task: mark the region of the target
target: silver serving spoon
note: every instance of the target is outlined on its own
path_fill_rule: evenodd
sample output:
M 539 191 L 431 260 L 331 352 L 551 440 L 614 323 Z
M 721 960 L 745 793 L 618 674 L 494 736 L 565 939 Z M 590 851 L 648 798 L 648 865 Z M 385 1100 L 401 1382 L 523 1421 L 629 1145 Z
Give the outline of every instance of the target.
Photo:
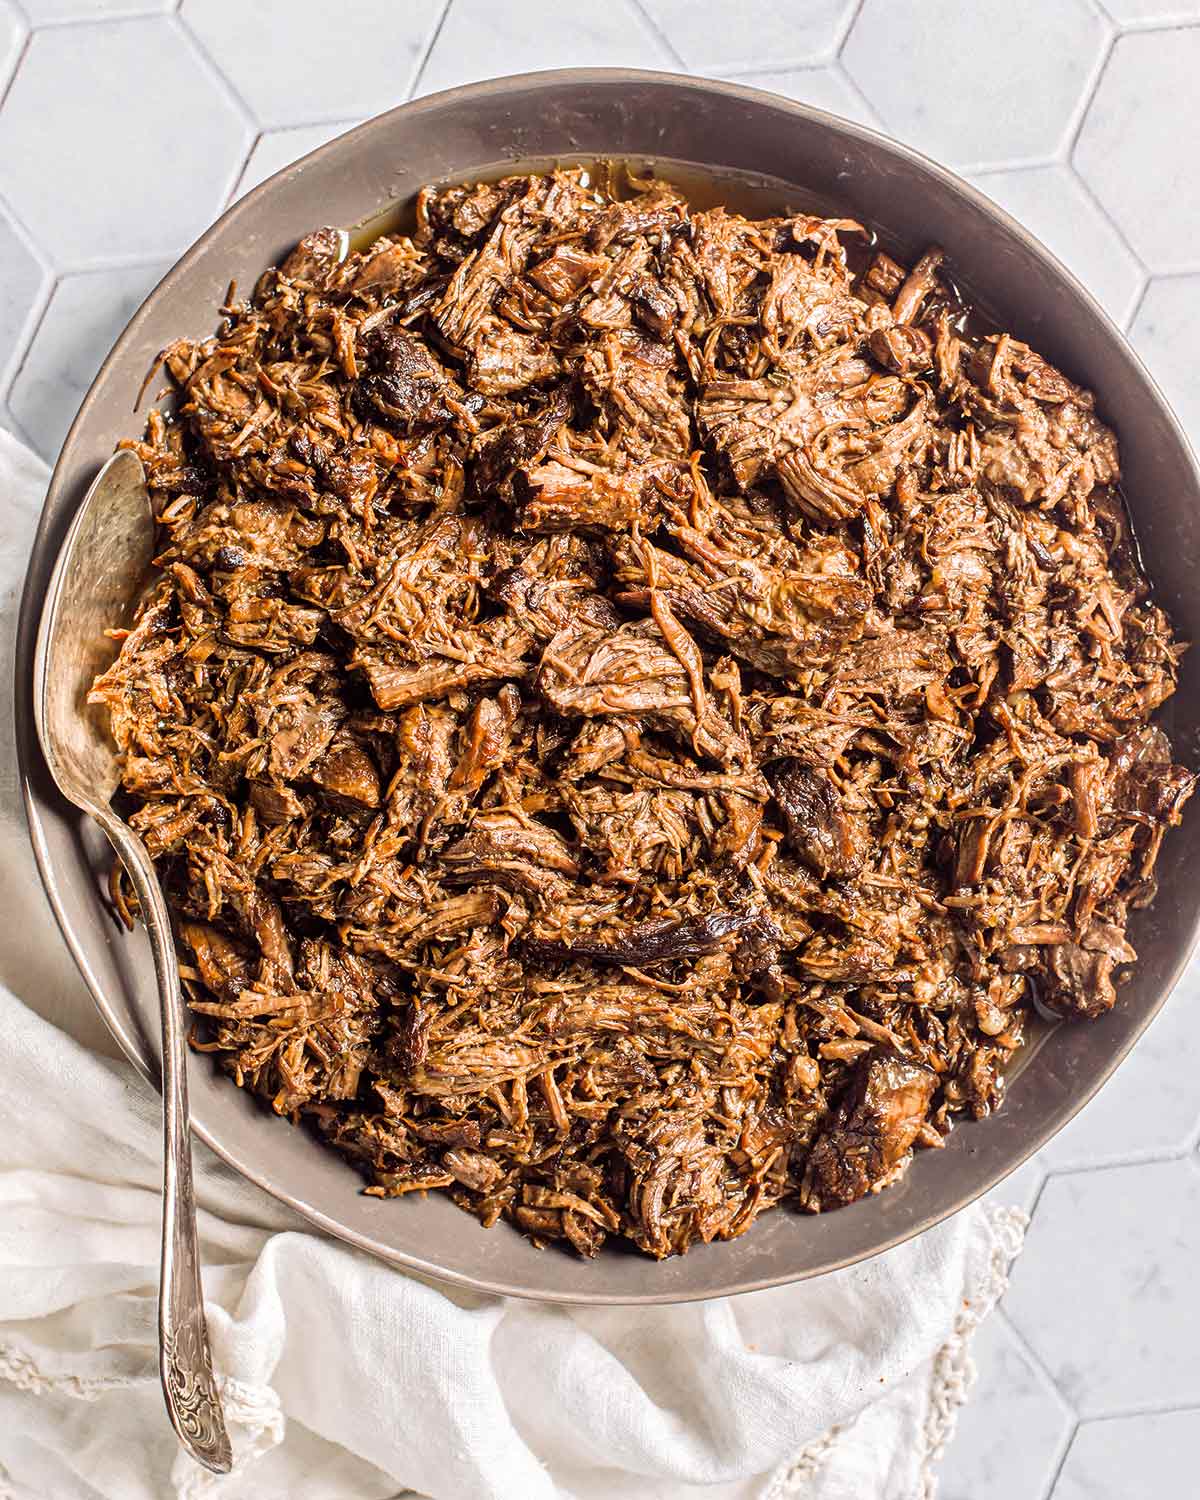
M 116 651 L 105 630 L 128 624 L 154 555 L 155 528 L 143 467 L 134 452 L 120 451 L 105 464 L 85 497 L 62 546 L 44 603 L 34 661 L 34 701 L 37 732 L 49 770 L 65 798 L 97 821 L 118 854 L 134 887 L 152 947 L 161 1009 L 164 1137 L 163 1217 L 159 1311 L 160 1372 L 168 1414 L 183 1445 L 196 1460 L 214 1472 L 228 1472 L 232 1465 L 231 1448 L 213 1375 L 200 1278 L 189 1127 L 184 1010 L 168 912 L 155 870 L 142 842 L 109 805 L 119 783 L 118 759 L 99 711 L 86 703 L 94 677 L 109 665 Z

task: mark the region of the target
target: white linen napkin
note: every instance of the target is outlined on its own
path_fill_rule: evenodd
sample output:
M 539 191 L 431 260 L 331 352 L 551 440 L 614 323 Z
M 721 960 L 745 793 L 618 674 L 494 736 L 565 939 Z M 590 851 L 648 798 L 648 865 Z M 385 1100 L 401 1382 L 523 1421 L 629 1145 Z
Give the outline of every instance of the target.
M 976 1207 L 872 1262 L 792 1287 L 680 1307 L 572 1309 L 462 1294 L 408 1276 L 316 1232 L 196 1145 L 196 1174 L 208 1319 L 235 1452 L 235 1472 L 218 1480 L 180 1454 L 161 1405 L 155 1348 L 160 1158 L 158 1100 L 128 1066 L 98 1055 L 46 1020 L 48 989 L 60 988 L 55 1013 L 85 1015 L 88 1004 L 39 890 L 18 801 L 11 727 L 11 656 L 15 602 L 46 476 L 41 464 L 0 431 L 0 568 L 3 740 L 0 744 L 0 1377 L 0 1500 L 385 1500 L 408 1488 L 439 1500 L 674 1500 L 704 1491 L 705 1500 L 927 1500 L 935 1494 L 934 1466 L 971 1380 L 967 1341 L 1002 1291 L 1026 1221 L 1018 1210 Z

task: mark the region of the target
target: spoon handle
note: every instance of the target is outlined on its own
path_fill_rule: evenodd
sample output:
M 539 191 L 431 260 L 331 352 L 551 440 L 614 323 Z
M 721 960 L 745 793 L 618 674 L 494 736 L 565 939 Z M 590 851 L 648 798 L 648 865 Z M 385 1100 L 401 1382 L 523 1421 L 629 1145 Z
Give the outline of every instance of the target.
M 162 1081 L 164 1136 L 163 1212 L 159 1309 L 160 1374 L 168 1415 L 183 1445 L 198 1462 L 217 1473 L 229 1472 L 232 1465 L 231 1448 L 213 1372 L 203 1301 L 196 1224 L 189 1123 L 186 1043 L 180 977 L 166 904 L 154 868 L 142 842 L 124 822 L 105 807 L 101 821 L 132 882 L 151 943 L 159 991 L 162 1029 Z

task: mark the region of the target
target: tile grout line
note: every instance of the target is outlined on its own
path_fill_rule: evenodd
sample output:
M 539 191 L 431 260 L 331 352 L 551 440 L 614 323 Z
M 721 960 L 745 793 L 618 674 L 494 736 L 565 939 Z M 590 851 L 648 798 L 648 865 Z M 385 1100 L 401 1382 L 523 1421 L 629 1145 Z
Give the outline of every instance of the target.
M 430 33 L 428 42 L 422 52 L 413 72 L 411 83 L 405 97 L 405 102 L 416 98 L 430 58 L 441 35 L 453 4 L 453 0 L 444 0 L 443 7 Z
M 1034 156 L 953 162 L 938 158 L 939 163 L 959 177 L 969 179 L 976 176 L 1009 172 L 1031 172 L 1063 164 L 1057 155 L 1036 155 Z
M 865 8 L 866 0 L 856 0 L 842 34 L 837 42 L 834 54 L 834 60 L 842 65 L 843 53 L 852 32 L 856 26 Z M 848 77 L 849 70 L 845 69 Z
M 241 196 L 238 192 L 250 162 L 259 143 L 263 138 L 266 132 L 261 129 L 256 128 L 249 145 L 241 158 L 230 186 L 223 200 L 222 212 L 228 209 L 236 199 L 235 195 Z
M 26 30 L 19 47 L 10 72 L 0 85 L 0 111 L 4 107 L 19 75 L 32 45 L 35 30 L 30 26 Z
M 1097 96 L 1119 38 L 1119 33 L 1106 27 L 1105 44 L 1087 80 L 1082 95 L 1068 126 L 1060 155 L 1062 161 L 1070 168 L 1073 163 L 1074 153 L 1083 128 Z
M 90 26 L 106 26 L 129 22 L 145 20 L 167 19 L 179 10 L 183 0 L 174 0 L 166 7 L 133 10 L 112 14 L 80 15 L 50 18 L 30 23 L 32 29 L 39 31 L 61 31 Z M 25 14 L 21 0 L 8 0 L 8 3 L 21 10 Z
M 54 462 L 44 454 L 14 410 L 6 398 L 0 408 L 0 418 L 11 433 L 22 441 L 30 451 L 52 467 Z
M 633 7 L 651 33 L 664 48 L 668 55 L 681 72 L 690 74 L 694 71 L 685 61 L 669 34 L 663 29 L 648 10 L 642 0 L 631 0 Z
M 17 210 L 7 195 L 0 190 L 0 210 L 3 214 L 18 231 L 39 263 L 50 275 L 52 280 L 56 280 L 61 272 L 61 267 L 40 243 L 23 217 Z
M 1152 278 L 1143 268 L 1138 287 L 1130 309 L 1121 327 L 1123 335 L 1132 342 L 1132 332 L 1137 320 L 1146 301 Z
M 1191 1413 L 1200 1413 L 1200 1398 L 1185 1401 L 1143 1405 L 1125 1404 L 1110 1411 L 1101 1411 L 1094 1415 L 1079 1418 L 1079 1426 L 1090 1426 L 1150 1417 L 1167 1416 Z
M 144 267 L 149 267 L 166 262 L 168 268 L 183 255 L 189 246 L 176 244 L 162 248 L 158 253 L 132 252 L 125 254 L 118 253 L 96 260 L 59 262 L 53 268 L 56 285 L 66 279 L 71 278 L 105 274 Z
M 39 335 L 44 325 L 50 307 L 61 280 L 57 274 L 52 273 L 48 290 L 43 303 L 35 318 L 30 319 L 28 325 L 30 331 L 19 358 L 14 364 L 3 395 L 4 407 L 9 416 L 16 422 L 27 445 L 32 451 L 41 454 L 41 448 L 34 443 L 24 424 L 12 407 L 12 398 L 17 382 L 24 371 Z
M 1064 1468 L 1081 1426 L 1081 1421 L 1077 1418 L 1061 1446 L 1056 1463 L 1046 1486 L 1042 1492 L 1039 1500 L 1053 1500 L 1053 1496 Z
M 200 61 L 202 65 L 217 82 L 233 105 L 253 131 L 264 129 L 263 124 L 217 62 L 181 10 L 163 14 L 163 18 L 183 39 Z
M 1108 1157 L 1102 1160 L 1054 1166 L 1046 1164 L 1047 1179 L 1083 1176 L 1103 1172 L 1115 1172 L 1158 1164 L 1166 1165 L 1186 1159 L 1189 1154 L 1189 1146 L 1162 1148 L 1146 1148 L 1144 1154 L 1130 1155 L 1124 1158 Z
M 839 51 L 831 66 L 838 76 L 843 80 L 864 109 L 869 120 L 876 129 L 885 130 L 881 116 L 874 104 L 849 71 Z
M 1002 1300 L 995 1310 L 994 1315 L 1005 1328 L 1033 1371 L 1036 1378 L 1046 1393 L 1059 1403 L 1065 1414 L 1077 1425 L 1082 1419 L 1078 1410 L 1062 1390 L 1051 1371 L 1010 1314 Z
M 1069 1420 L 1065 1436 L 1059 1440 L 1054 1466 L 1046 1484 L 1039 1496 L 1039 1500 L 1052 1500 L 1053 1494 L 1082 1421 L 1078 1411 L 1062 1390 L 1047 1366 L 1008 1312 L 1002 1301 L 993 1314 L 1005 1328 L 1032 1370 L 1036 1379 L 1050 1399 L 1055 1401 Z
M 1171 31 L 1200 29 L 1200 17 L 1181 17 L 1175 20 L 1167 19 L 1134 20 L 1118 24 L 1121 35 L 1144 35 Z
M 825 57 L 815 60 L 811 58 L 803 61 L 784 61 L 767 64 L 757 64 L 739 65 L 728 69 L 721 67 L 720 79 L 736 82 L 751 81 L 756 78 L 786 73 L 801 73 L 816 72 L 831 69 L 837 64 L 837 54 L 831 54 Z
M 0 371 L 0 400 L 9 409 L 16 381 L 21 372 L 60 281 L 55 269 L 44 261 L 39 248 L 34 246 L 37 263 L 44 274 L 43 283 L 36 298 L 27 313 L 16 343 L 4 366 Z
M 279 125 L 259 126 L 255 121 L 256 141 L 270 135 L 284 134 L 295 131 L 320 129 L 327 127 L 341 127 L 341 133 L 345 133 L 366 122 L 373 117 L 340 117 L 332 115 L 324 118 L 310 118 Z
M 1148 277 L 1152 273 L 1130 241 L 1123 228 L 1111 214 L 1075 164 L 1073 154 L 1065 162 L 1065 166 L 1104 219 L 1114 231 L 1120 241 L 1132 257 L 1141 272 Z
M 1032 1228 L 1035 1218 L 1048 1182 L 1050 1178 L 1050 1174 L 1044 1162 L 1038 1162 L 1043 1174 L 1028 1210 L 1029 1223 L 1026 1227 L 1026 1234 Z
M 1148 278 L 1155 281 L 1167 281 L 1178 280 L 1200 276 L 1200 260 L 1185 267 L 1151 271 L 1147 271 Z

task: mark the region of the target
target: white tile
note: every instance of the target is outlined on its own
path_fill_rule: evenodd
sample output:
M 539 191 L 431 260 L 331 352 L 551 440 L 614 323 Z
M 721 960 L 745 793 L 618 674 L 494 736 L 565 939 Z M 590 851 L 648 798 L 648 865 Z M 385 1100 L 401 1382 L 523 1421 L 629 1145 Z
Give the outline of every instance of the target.
M 1136 1047 L 1092 1101 L 1044 1148 L 1042 1155 L 1051 1170 L 1134 1160 L 1185 1148 L 1200 1120 L 1200 1101 L 1194 1081 L 1200 1070 L 1200 1027 L 1196 1026 L 1200 997 L 1200 972 L 1193 966 Z
M 971 1355 L 978 1375 L 966 1405 L 959 1412 L 956 1429 L 939 1470 L 938 1500 L 1030 1500 L 1045 1493 L 1071 1432 L 1074 1418 L 1056 1391 L 1036 1367 L 1001 1314 L 988 1318 L 971 1343 Z
M 67 276 L 58 283 L 28 354 L 13 383 L 8 405 L 35 448 L 48 462 L 53 460 L 97 369 L 141 302 L 169 267 L 169 261 L 155 264 Z M 131 436 L 135 425 L 131 414 Z
M 442 10 L 441 0 L 356 0 L 349 6 L 316 0 L 184 0 L 181 14 L 265 128 L 373 115 L 404 102 Z
M 59 266 L 76 269 L 121 257 L 170 255 L 183 249 L 219 213 L 249 143 L 249 127 L 173 18 L 127 20 L 36 31 L 0 113 L 0 188 L 44 252 Z
M 1195 1495 L 1196 1454 L 1200 1446 L 1200 1411 L 1193 1410 L 1134 1416 L 1083 1423 L 1075 1435 L 1051 1500 L 1156 1500 Z
M 1195 350 L 1200 339 L 1200 275 L 1152 280 L 1131 327 L 1130 336 L 1137 351 L 1146 362 L 1177 414 L 1188 429 L 1194 446 L 1200 447 L 1200 383 L 1197 379 Z
M 841 60 L 891 130 L 915 146 L 949 164 L 977 166 L 1048 160 L 1061 148 L 1105 43 L 1106 26 L 1087 0 L 973 0 L 867 0 L 851 29 Z
M 356 119 L 333 123 L 267 131 L 256 142 L 232 197 L 240 197 L 278 171 L 359 123 Z
M 1067 165 L 1056 165 L 977 174 L 973 183 L 1015 217 L 1070 268 L 1122 327 L 1132 311 L 1143 279 L 1140 265 L 1113 226 Z
M 1083 1417 L 1165 1404 L 1200 1404 L 1200 1299 L 1196 1292 L 1196 1260 L 1200 1247 L 1200 1172 L 1190 1160 L 1177 1160 L 1051 1176 L 1045 1185 L 1004 1305 L 1007 1314 L 1050 1373 L 1059 1391 Z
M 0 391 L 4 387 L 23 348 L 32 318 L 45 292 L 48 273 L 24 237 L 0 208 Z
M 49 24 L 111 19 L 121 17 L 162 13 L 173 8 L 172 0 L 20 0 L 24 9 L 34 27 Z
M 1193 0 L 1103 0 L 1105 10 L 1121 25 L 1162 24 L 1200 19 L 1200 4 Z
M 642 0 L 643 6 L 675 48 L 685 65 L 694 70 L 731 72 L 744 67 L 760 67 L 776 62 L 779 66 L 816 61 L 832 56 L 853 11 L 853 0 L 807 0 L 801 5 L 780 4 L 778 0 Z
M 0 0 L 0 88 L 6 83 L 17 62 L 25 35 L 25 27 L 20 15 L 8 0 Z
M 1075 165 L 1124 232 L 1145 265 L 1153 271 L 1200 269 L 1200 194 L 1196 189 L 1195 143 L 1200 134 L 1200 28 L 1134 33 L 1118 38 L 1085 119 L 1075 151 Z
M 569 66 L 625 66 L 678 69 L 674 58 L 630 0 L 582 0 L 543 6 L 535 0 L 454 0 L 419 80 L 418 93 L 423 94 L 500 74 Z
M 1016 1207 L 1028 1214 L 1033 1213 L 1047 1175 L 1047 1169 L 1041 1152 L 1016 1169 L 999 1184 L 984 1196 L 983 1202 L 998 1205 Z
M 784 70 L 741 77 L 725 74 L 730 80 L 770 91 L 857 122 L 877 128 L 881 122 L 839 67 L 822 66 Z

